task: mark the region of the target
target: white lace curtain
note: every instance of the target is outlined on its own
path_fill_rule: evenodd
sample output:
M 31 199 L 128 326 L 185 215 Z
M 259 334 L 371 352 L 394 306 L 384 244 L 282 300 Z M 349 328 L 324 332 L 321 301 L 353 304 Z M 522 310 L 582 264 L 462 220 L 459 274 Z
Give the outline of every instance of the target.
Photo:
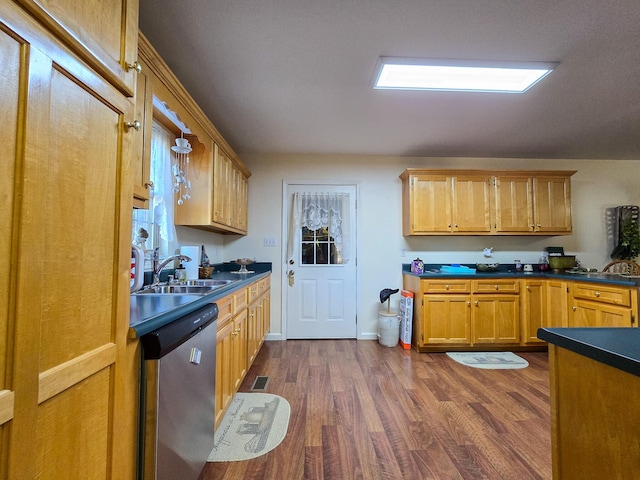
M 321 228 L 328 228 L 328 232 L 334 243 L 336 250 L 340 252 L 342 263 L 347 263 L 349 258 L 350 233 L 349 224 L 349 193 L 299 193 L 295 192 L 292 197 L 291 217 L 289 223 L 289 233 L 287 254 L 290 259 L 294 256 L 299 239 L 301 228 L 305 227 L 312 231 Z
M 171 169 L 171 148 L 173 141 L 173 135 L 155 122 L 152 127 L 151 150 L 151 179 L 154 186 L 152 204 L 154 222 L 159 226 L 159 237 L 156 245 L 160 247 L 160 253 L 162 257 L 172 254 L 177 235 L 174 223 L 174 208 L 173 177 Z

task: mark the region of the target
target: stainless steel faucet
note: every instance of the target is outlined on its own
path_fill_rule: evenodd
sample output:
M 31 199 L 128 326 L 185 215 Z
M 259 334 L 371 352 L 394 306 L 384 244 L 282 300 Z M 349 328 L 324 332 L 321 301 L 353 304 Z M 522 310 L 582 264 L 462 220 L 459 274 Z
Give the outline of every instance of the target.
M 153 280 L 151 286 L 155 286 L 159 283 L 159 279 L 160 273 L 164 268 L 168 264 L 172 261 L 178 260 L 184 262 L 189 262 L 193 259 L 185 255 L 179 254 L 172 255 L 168 257 L 161 262 L 159 262 L 159 256 L 158 247 L 154 250 L 153 265 Z

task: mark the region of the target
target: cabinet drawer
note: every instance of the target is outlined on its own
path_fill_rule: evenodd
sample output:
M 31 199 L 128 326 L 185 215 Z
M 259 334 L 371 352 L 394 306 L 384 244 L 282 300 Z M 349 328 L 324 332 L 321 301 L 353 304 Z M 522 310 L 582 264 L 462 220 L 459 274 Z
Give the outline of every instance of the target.
M 437 280 L 423 279 L 421 282 L 421 288 L 424 293 L 470 293 L 470 286 L 471 282 L 468 280 L 457 279 L 443 280 Z
M 263 293 L 270 287 L 270 277 L 266 277 L 252 284 L 247 287 L 248 302 L 251 303 L 254 301 Z
M 627 288 L 621 288 L 602 286 L 590 284 L 584 284 L 576 283 L 573 287 L 573 297 L 583 299 L 595 301 L 614 305 L 627 306 L 627 307 L 631 306 L 631 290 Z
M 248 289 L 243 288 L 233 294 L 233 314 L 236 314 L 247 306 L 247 295 Z
M 497 279 L 495 280 L 476 280 L 472 281 L 473 293 L 519 293 L 519 284 L 518 280 L 506 279 Z
M 215 302 L 218 307 L 218 329 L 220 329 L 227 321 L 231 319 L 234 313 L 233 308 L 233 296 L 229 295 L 220 299 Z

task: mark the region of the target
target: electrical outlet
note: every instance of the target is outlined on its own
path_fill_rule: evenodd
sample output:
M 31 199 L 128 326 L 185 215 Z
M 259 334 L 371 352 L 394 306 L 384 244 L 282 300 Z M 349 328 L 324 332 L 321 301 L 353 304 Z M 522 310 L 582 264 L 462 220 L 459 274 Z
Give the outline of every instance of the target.
M 276 245 L 276 238 L 272 237 L 264 237 L 264 246 L 267 247 L 275 247 Z

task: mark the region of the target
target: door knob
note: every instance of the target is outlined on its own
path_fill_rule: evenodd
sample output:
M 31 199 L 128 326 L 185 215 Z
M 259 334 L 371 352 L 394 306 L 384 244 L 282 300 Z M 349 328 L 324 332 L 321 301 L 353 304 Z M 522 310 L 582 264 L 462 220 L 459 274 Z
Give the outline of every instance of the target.
M 288 278 L 289 286 L 294 286 L 294 276 L 295 272 L 292 270 L 290 270 L 287 274 Z

